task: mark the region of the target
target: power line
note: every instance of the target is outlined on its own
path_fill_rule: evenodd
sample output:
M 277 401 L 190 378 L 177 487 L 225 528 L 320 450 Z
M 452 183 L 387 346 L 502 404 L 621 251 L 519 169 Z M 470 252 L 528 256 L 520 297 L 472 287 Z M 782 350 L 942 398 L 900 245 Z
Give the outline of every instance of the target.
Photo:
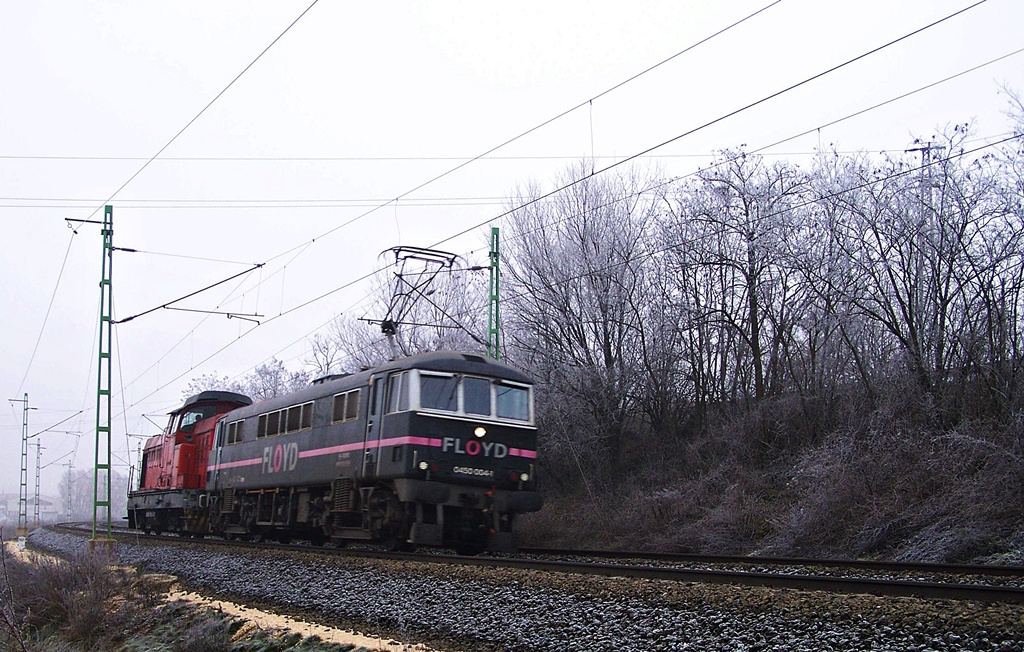
M 236 278 L 250 274 L 257 269 L 261 268 L 263 264 L 258 264 L 249 269 L 217 282 L 178 298 L 142 312 L 123 319 L 112 321 L 113 324 L 122 324 L 133 320 L 137 318 L 169 306 L 228 282 Z
M 511 215 L 516 211 L 544 200 L 572 187 L 585 180 L 609 171 L 617 167 L 693 134 L 814 81 L 914 36 L 983 4 L 988 0 L 979 1 L 922 27 L 805 79 L 691 129 L 676 136 L 589 174 L 582 178 L 573 181 L 489 219 L 432 244 L 431 248 L 437 247 L 460 236 L 482 227 L 498 219 Z
M 160 157 L 159 162 L 338 162 L 423 162 L 446 161 L 465 161 L 468 156 L 393 156 L 389 157 L 375 156 L 353 157 L 299 157 Z M 47 160 L 95 162 L 104 161 L 130 161 L 149 160 L 144 157 L 76 156 L 55 155 L 51 156 L 17 155 L 0 155 L 0 160 Z M 522 156 L 478 156 L 473 160 L 482 161 L 523 161 L 546 160 L 570 160 L 578 158 L 578 155 L 524 155 Z M 706 154 L 685 154 L 677 153 L 654 155 L 650 158 L 707 158 Z M 613 155 L 599 155 L 590 158 L 618 158 Z
M 21 393 L 31 369 L 50 315 L 53 305 L 63 274 L 74 238 L 77 233 L 72 229 L 72 234 L 63 260 L 58 275 L 39 333 L 27 366 L 16 394 Z
M 949 81 L 1015 55 L 1022 53 L 1024 49 L 1018 50 L 977 65 L 939 80 L 839 118 L 767 145 L 761 146 L 749 151 L 717 161 L 707 169 L 711 170 L 736 160 L 746 153 L 753 154 L 761 153 L 771 148 L 855 117 Z M 599 209 L 639 196 L 670 185 L 684 179 L 697 175 L 699 171 L 674 177 L 629 195 L 617 198 L 594 208 Z M 1009 131 L 982 138 L 964 140 L 964 144 L 975 142 L 983 142 L 992 138 L 1003 139 L 1014 134 Z M 513 241 L 535 231 L 527 231 L 510 237 Z M 553 223 L 554 224 L 579 216 L 573 213 Z M 857 154 L 864 150 L 851 151 L 835 150 L 836 153 Z
M 27 438 L 33 438 L 41 434 L 52 431 L 58 426 L 81 414 L 82 414 L 83 410 L 79 410 L 79 411 L 45 429 L 35 433 Z
M 331 229 L 302 245 L 298 245 L 265 261 L 270 262 L 320 238 L 323 238 L 355 222 L 440 180 L 467 166 L 488 156 L 514 142 L 546 126 L 612 92 L 680 56 L 687 53 L 753 18 L 783 1 L 775 0 L 760 9 L 702 39 L 667 58 L 637 73 L 588 99 L 527 130 L 440 174 L 359 215 L 354 217 Z
M 763 147 L 761 151 L 790 141 L 815 132 L 887 105 L 923 91 L 976 71 L 987 66 L 1024 52 L 1024 47 L 1009 53 L 931 83 L 876 104 L 838 119 L 831 121 Z M 838 151 L 837 153 L 852 153 L 850 152 Z
M 318 0 L 314 0 L 311 4 L 253 60 L 233 79 L 205 106 L 161 148 L 150 158 L 116 190 L 89 215 L 89 219 L 104 206 L 108 204 L 126 187 L 137 177 L 190 127 L 253 66 L 303 17 L 317 4 Z
M 855 57 L 758 100 L 638 153 L 590 174 L 583 179 L 579 179 L 524 203 L 503 213 L 455 234 L 430 246 L 435 248 L 442 244 L 499 219 L 565 190 L 587 179 L 610 170 L 740 113 L 784 94 L 907 39 L 984 3 L 987 0 L 982 0 Z M 264 321 L 238 338 L 229 342 L 193 367 L 202 365 L 245 336 L 263 326 L 365 280 L 373 276 L 377 272 L 371 272 L 284 311 Z M 169 384 L 183 377 L 189 371 L 185 371 L 152 392 L 140 400 L 144 400 Z M 370 213 L 370 211 L 326 232 L 321 238 L 334 232 Z M 314 239 L 267 260 L 268 261 L 312 244 Z M 433 181 L 421 185 L 405 194 L 411 193 Z
M 477 156 L 465 161 L 445 172 L 426 181 L 391 200 L 384 202 L 328 231 L 318 237 L 322 238 L 360 219 L 441 179 L 474 162 L 482 159 L 515 141 L 587 105 L 591 105 L 594 100 L 608 94 L 743 23 L 781 2 L 781 0 L 775 1 L 663 60 L 624 80 L 587 100 L 496 146 Z M 164 146 L 150 158 L 119 188 L 107 199 L 102 202 L 100 206 L 107 204 L 155 160 L 247 71 L 315 5 L 315 1 L 297 18 L 212 100 Z M 290 249 L 269 259 L 267 263 L 298 249 L 304 249 L 314 242 L 315 238 L 309 242 Z M 282 312 L 277 316 L 282 316 L 307 305 L 312 302 L 307 302 L 286 312 Z M 343 288 L 339 288 L 312 300 L 317 301 Z M 100 209 L 98 205 L 90 217 Z M 365 276 L 352 283 L 364 280 Z
M 400 200 L 434 182 L 492 154 L 509 144 L 560 119 L 599 98 L 637 79 L 672 60 L 742 24 L 782 1 L 775 0 L 760 9 L 736 21 L 732 24 L 662 60 L 629 78 L 574 106 L 552 118 L 513 137 L 498 145 L 488 149 L 483 153 L 400 194 L 394 199 L 380 204 L 370 210 L 342 223 L 302 244 L 267 259 L 264 264 L 287 255 L 297 250 L 301 253 L 319 238 L 323 238 L 360 219 L 370 215 L 393 202 Z M 300 309 L 315 302 L 320 301 L 357 283 L 370 277 L 376 272 L 360 276 L 338 288 L 296 306 L 264 321 L 242 336 L 239 339 L 250 333 L 261 325 Z M 202 364 L 231 344 L 229 343 L 199 363 Z M 156 390 L 139 400 L 144 400 L 158 391 Z M 184 376 L 185 372 L 169 382 L 173 382 Z M 158 157 L 154 156 L 146 165 Z
M 965 8 L 858 56 L 772 94 L 702 125 L 608 166 L 590 176 L 603 173 L 625 163 L 638 158 L 698 131 L 811 82 L 924 31 L 984 3 L 986 0 L 982 0 Z M 341 290 L 352 286 L 372 276 L 376 272 L 365 275 L 284 311 L 266 320 L 260 325 L 264 325 L 316 302 Z M 578 180 L 573 182 L 479 224 L 455 234 L 433 245 L 435 247 L 486 224 L 562 191 L 582 181 Z M 254 331 L 257 326 L 211 354 L 192 368 L 204 364 L 243 337 Z M 399 196 L 401 198 L 472 162 L 471 160 Z M 382 207 L 382 205 L 326 232 L 318 237 L 322 238 L 365 216 Z M 267 260 L 269 261 L 301 248 L 307 247 L 315 242 L 315 239 L 281 253 Z M 183 377 L 189 371 L 185 371 L 152 392 L 140 400 L 144 400 L 169 384 Z M 484 156 L 499 148 L 495 148 L 480 156 Z
M 788 205 L 784 210 L 766 213 L 760 217 L 765 218 L 770 218 L 796 209 L 815 204 L 821 201 L 834 198 L 884 182 L 889 181 L 914 174 L 933 166 L 952 161 L 1011 141 L 1024 139 L 1024 134 L 1015 134 L 992 143 L 986 144 L 970 150 L 962 150 L 945 158 L 936 158 L 919 166 L 906 169 L 883 177 L 873 178 L 867 181 L 827 194 L 818 196 L 808 200 Z M 584 278 L 589 275 L 612 270 L 620 266 L 640 261 L 675 249 L 679 243 L 673 243 L 640 255 L 635 258 L 610 264 L 606 266 L 562 279 L 553 283 L 545 284 L 544 288 L 549 289 Z M 527 295 L 527 290 L 519 293 L 514 293 L 505 299 L 515 299 Z
M 500 144 L 469 160 L 465 161 L 445 172 L 428 180 L 401 194 L 393 200 L 384 202 L 353 218 L 300 245 L 295 246 L 268 259 L 265 264 L 270 262 L 297 250 L 301 253 L 318 238 L 323 238 L 367 216 L 389 204 L 405 197 L 451 174 L 460 169 L 495 152 L 509 144 L 545 126 L 607 94 L 642 76 L 664 64 L 684 54 L 747 21 L 782 1 L 776 0 L 775 1 L 690 46 L 634 75 L 587 100 L 524 132 Z M 276 317 L 281 317 L 311 304 L 370 277 L 373 274 L 368 274 L 286 311 L 279 313 Z M 170 142 L 145 163 L 114 195 L 126 186 L 169 146 Z M 222 95 L 234 82 L 233 80 L 210 104 Z M 293 26 L 313 5 L 312 5 L 292 23 Z M 188 128 L 199 116 L 197 115 L 182 131 Z M 277 318 L 273 317 L 263 322 L 263 325 Z M 239 76 L 239 78 L 245 71 L 254 64 L 250 64 Z M 176 380 L 188 372 L 184 372 L 173 380 Z M 170 141 L 173 142 L 181 132 Z M 207 109 L 203 108 L 199 115 Z M 199 364 L 205 363 L 209 357 Z M 246 335 L 257 327 L 245 333 Z M 217 351 L 214 355 L 220 352 L 223 348 Z M 291 24 L 285 31 L 291 28 Z M 274 42 L 281 38 L 282 34 Z M 111 200 L 107 199 L 104 204 Z

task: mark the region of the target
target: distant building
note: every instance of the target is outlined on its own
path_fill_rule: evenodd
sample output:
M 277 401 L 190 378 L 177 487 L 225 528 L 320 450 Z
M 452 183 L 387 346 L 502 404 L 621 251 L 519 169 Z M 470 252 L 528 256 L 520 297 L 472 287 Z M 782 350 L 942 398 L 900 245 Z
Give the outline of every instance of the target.
M 49 523 L 63 520 L 63 502 L 59 499 L 52 497 L 40 495 L 39 500 L 39 517 L 42 523 Z M 17 524 L 19 513 L 19 493 L 0 493 L 0 522 L 8 524 Z M 29 527 L 32 527 L 35 514 L 35 495 L 29 495 L 27 502 L 27 515 Z

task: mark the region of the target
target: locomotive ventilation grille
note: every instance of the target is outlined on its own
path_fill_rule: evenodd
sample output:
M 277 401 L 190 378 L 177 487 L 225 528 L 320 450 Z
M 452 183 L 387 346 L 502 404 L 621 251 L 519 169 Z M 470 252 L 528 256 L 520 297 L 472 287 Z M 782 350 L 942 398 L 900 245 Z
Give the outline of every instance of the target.
M 338 512 L 351 511 L 353 504 L 352 480 L 343 478 L 337 479 L 332 483 L 332 503 L 331 512 Z
M 234 511 L 235 491 L 232 487 L 223 492 L 222 500 L 220 509 L 221 513 L 230 513 Z

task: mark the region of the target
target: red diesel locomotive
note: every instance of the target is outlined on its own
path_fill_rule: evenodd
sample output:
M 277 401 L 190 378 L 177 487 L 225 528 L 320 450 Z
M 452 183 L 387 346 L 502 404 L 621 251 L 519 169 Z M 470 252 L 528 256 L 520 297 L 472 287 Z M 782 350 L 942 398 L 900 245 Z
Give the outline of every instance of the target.
M 452 547 L 462 552 L 515 549 L 513 526 L 516 515 L 541 509 L 535 476 L 537 441 L 531 379 L 509 366 L 477 355 L 438 351 L 409 357 L 358 373 L 321 378 L 298 392 L 253 404 L 248 397 L 228 392 L 201 392 L 172 413 L 165 432 L 150 439 L 144 449 L 139 489 L 128 494 L 128 525 L 148 531 L 172 531 L 190 535 L 310 540 L 315 543 L 366 540 L 406 549 L 422 545 Z

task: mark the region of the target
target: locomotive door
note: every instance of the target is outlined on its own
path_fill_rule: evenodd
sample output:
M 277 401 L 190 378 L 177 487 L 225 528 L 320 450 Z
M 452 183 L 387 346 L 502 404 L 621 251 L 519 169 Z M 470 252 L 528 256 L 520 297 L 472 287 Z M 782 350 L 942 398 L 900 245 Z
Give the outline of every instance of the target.
M 214 442 L 211 452 L 215 453 L 214 460 L 207 458 L 206 477 L 201 479 L 205 487 L 216 490 L 219 486 L 221 451 L 224 444 L 224 433 L 225 427 L 224 420 L 220 419 L 217 424 Z
M 370 390 L 367 405 L 366 429 L 364 435 L 363 457 L 361 471 L 362 478 L 375 476 L 379 465 L 379 452 L 380 440 L 382 432 L 381 421 L 384 409 L 385 377 L 381 376 L 371 377 Z

